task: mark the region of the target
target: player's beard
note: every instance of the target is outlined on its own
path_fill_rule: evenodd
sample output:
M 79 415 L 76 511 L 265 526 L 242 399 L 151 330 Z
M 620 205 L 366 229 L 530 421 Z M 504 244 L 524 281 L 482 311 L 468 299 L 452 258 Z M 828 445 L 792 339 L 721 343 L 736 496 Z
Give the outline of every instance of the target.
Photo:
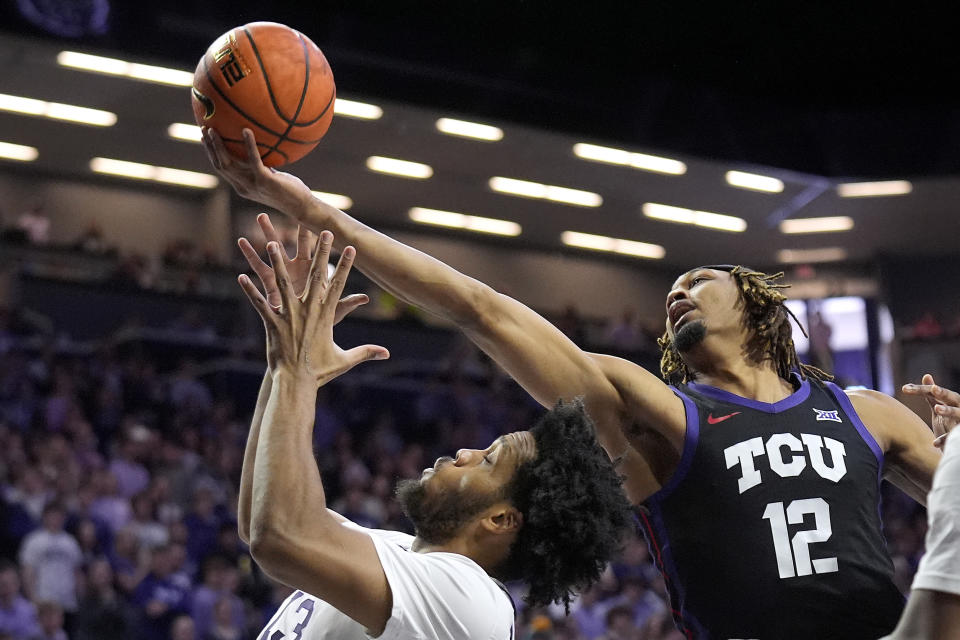
M 496 502 L 499 497 L 494 495 L 466 495 L 451 491 L 429 494 L 423 482 L 416 479 L 406 479 L 399 482 L 396 489 L 396 496 L 404 512 L 413 524 L 417 537 L 429 544 L 443 544 L 452 539 L 463 526 L 479 513 Z
M 706 335 L 706 326 L 702 320 L 692 320 L 681 327 L 676 332 L 674 339 L 674 344 L 678 352 L 683 353 L 688 351 L 702 342 Z

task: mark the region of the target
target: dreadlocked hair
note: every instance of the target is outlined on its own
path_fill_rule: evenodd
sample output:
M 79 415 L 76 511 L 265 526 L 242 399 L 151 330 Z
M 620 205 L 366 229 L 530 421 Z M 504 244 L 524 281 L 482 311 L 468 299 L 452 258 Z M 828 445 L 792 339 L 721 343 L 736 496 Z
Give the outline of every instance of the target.
M 624 494 L 615 465 L 597 441 L 594 426 L 586 414 L 581 399 L 570 403 L 559 403 L 541 418 L 531 431 L 536 443 L 536 458 L 520 466 L 507 490 L 512 503 L 523 515 L 523 524 L 504 564 L 503 579 L 522 579 L 529 587 L 525 601 L 533 607 L 562 602 L 568 612 L 573 594 L 587 588 L 599 579 L 606 566 L 621 548 L 624 536 L 632 521 L 631 506 Z
M 782 271 L 770 275 L 735 265 L 730 271 L 740 293 L 736 309 L 744 309 L 744 324 L 751 332 L 750 337 L 744 347 L 746 357 L 752 362 L 758 364 L 769 359 L 773 362 L 780 377 L 788 379 L 793 371 L 798 371 L 803 379 L 809 376 L 819 380 L 832 380 L 833 376 L 814 366 L 800 363 L 793 340 L 790 317 L 796 322 L 806 337 L 806 330 L 784 303 L 787 298 L 781 291 L 791 285 L 776 282 L 785 275 Z M 658 341 L 662 354 L 660 365 L 663 378 L 669 382 L 688 382 L 694 378 L 666 331 Z

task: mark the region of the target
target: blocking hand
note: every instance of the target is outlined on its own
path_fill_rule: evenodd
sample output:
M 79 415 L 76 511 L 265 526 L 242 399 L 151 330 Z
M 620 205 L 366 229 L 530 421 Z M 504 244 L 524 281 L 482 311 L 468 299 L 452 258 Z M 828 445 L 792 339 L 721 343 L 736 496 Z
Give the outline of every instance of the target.
M 268 243 L 268 254 L 273 272 L 273 285 L 277 289 L 280 300 L 279 308 L 273 308 L 248 277 L 242 274 L 238 280 L 244 292 L 263 320 L 267 334 L 268 358 L 272 372 L 286 371 L 296 376 L 309 375 L 319 387 L 365 361 L 389 358 L 389 352 L 383 347 L 369 344 L 345 350 L 336 345 L 333 339 L 333 327 L 336 321 L 336 309 L 356 253 L 352 246 L 344 249 L 332 278 L 326 287 L 326 268 L 334 236 L 325 230 L 320 236 L 319 247 L 312 259 L 305 290 L 301 296 L 295 295 L 279 243 L 272 241 Z
M 932 374 L 926 374 L 922 377 L 921 384 L 905 384 L 902 388 L 903 392 L 910 395 L 924 396 L 931 408 L 931 425 L 936 437 L 935 444 L 941 449 L 948 433 L 960 423 L 960 394 L 936 384 Z
M 280 236 L 266 213 L 261 213 L 256 219 L 267 241 L 279 243 L 281 256 L 290 278 L 294 294 L 300 297 L 304 293 L 314 251 L 320 244 L 312 241 L 313 234 L 302 225 L 298 227 L 297 254 L 291 259 L 283 247 Z M 277 309 L 282 305 L 274 271 L 270 265 L 263 261 L 247 238 L 242 237 L 238 239 L 239 247 L 251 268 L 261 281 L 268 303 L 272 308 Z M 369 298 L 364 294 L 352 294 L 341 299 L 338 304 L 335 316 L 335 324 L 340 322 L 343 318 L 357 308 L 369 302 Z M 327 287 L 326 268 L 324 264 L 323 275 L 323 286 Z

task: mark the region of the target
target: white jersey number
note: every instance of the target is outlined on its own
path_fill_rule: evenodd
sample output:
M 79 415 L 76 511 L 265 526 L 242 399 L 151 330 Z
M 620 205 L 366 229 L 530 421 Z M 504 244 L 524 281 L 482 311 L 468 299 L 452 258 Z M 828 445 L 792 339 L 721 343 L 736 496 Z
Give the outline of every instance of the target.
M 838 560 L 834 557 L 811 559 L 809 545 L 826 541 L 832 536 L 829 505 L 823 498 L 812 498 L 792 501 L 785 509 L 782 501 L 768 504 L 762 517 L 770 522 L 780 579 L 817 574 L 838 572 Z M 802 524 L 807 513 L 814 515 L 815 529 L 796 532 L 791 540 L 788 533 L 788 524 Z

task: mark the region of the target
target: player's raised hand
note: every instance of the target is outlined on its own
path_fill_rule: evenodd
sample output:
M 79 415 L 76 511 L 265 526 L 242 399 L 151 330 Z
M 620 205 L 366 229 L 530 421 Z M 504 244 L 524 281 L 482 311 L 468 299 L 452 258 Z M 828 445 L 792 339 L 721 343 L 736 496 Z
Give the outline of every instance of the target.
M 278 233 L 266 213 L 262 213 L 257 216 L 257 221 L 263 232 L 267 242 L 277 242 L 281 247 L 280 252 L 290 278 L 294 293 L 298 296 L 303 295 L 314 256 L 325 265 L 329 260 L 329 256 L 332 245 L 332 235 L 325 231 L 314 243 L 312 233 L 303 226 L 298 227 L 297 254 L 291 259 L 283 246 Z M 242 236 L 238 241 L 238 246 L 251 268 L 261 281 L 267 301 L 272 308 L 279 309 L 281 301 L 273 268 L 262 259 L 249 241 Z M 369 297 L 364 294 L 352 294 L 339 300 L 334 323 L 338 323 L 345 317 L 357 308 L 369 302 Z M 322 285 L 327 287 L 326 270 L 324 268 Z M 326 253 L 320 256 L 317 251 Z
M 296 212 L 306 202 L 313 198 L 309 188 L 298 178 L 288 173 L 277 171 L 264 165 L 261 159 L 253 132 L 249 129 L 243 129 L 243 136 L 246 149 L 247 159 L 238 158 L 228 152 L 218 132 L 205 126 L 202 131 L 203 145 L 211 163 L 221 176 L 242 196 L 286 213 Z
M 268 243 L 268 254 L 273 271 L 274 280 L 280 299 L 280 307 L 274 310 L 246 274 L 239 277 L 240 285 L 263 320 L 267 334 L 268 361 L 273 372 L 285 370 L 297 376 L 308 375 L 320 386 L 367 360 L 389 358 L 389 353 L 383 346 L 367 345 L 344 350 L 335 344 L 332 331 L 336 321 L 337 305 L 355 256 L 355 250 L 348 246 L 342 254 L 332 278 L 326 282 L 326 266 L 333 235 L 325 231 L 321 236 L 321 248 L 313 257 L 305 292 L 300 296 L 295 295 L 279 243 L 272 241 Z
M 921 384 L 905 384 L 902 388 L 903 392 L 909 395 L 923 396 L 931 407 L 931 425 L 936 437 L 935 444 L 942 448 L 947 434 L 960 423 L 960 394 L 936 384 L 932 374 L 926 374 L 922 377 Z

